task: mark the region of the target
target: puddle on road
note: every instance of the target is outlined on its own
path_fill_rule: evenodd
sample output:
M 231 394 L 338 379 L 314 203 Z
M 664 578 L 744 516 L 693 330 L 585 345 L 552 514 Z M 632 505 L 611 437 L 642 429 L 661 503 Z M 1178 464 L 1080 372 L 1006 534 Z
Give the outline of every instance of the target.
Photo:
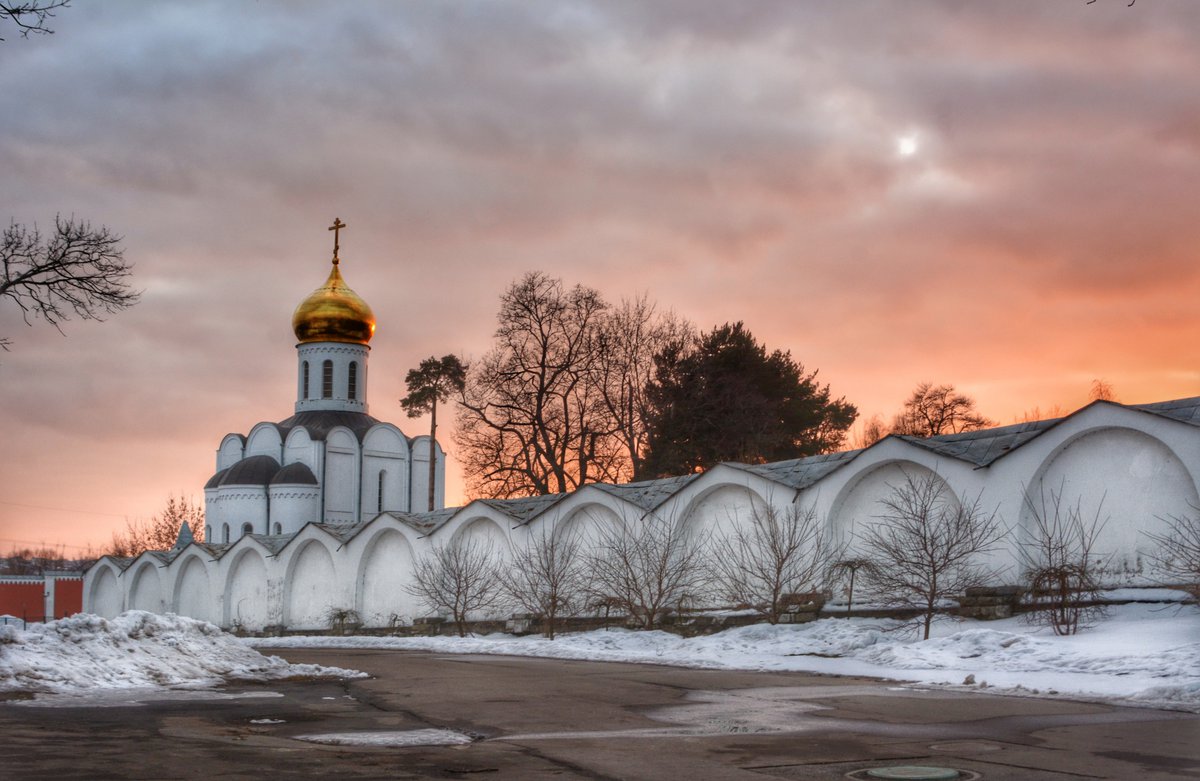
M 329 733 L 293 736 L 297 740 L 327 745 L 350 746 L 385 747 L 445 746 L 470 744 L 473 738 L 462 733 L 447 730 L 429 729 L 394 731 L 365 731 L 338 733 Z
M 806 687 L 767 687 L 734 690 L 689 692 L 684 703 L 648 711 L 645 715 L 654 720 L 680 726 L 612 731 L 534 733 L 497 737 L 492 740 L 515 741 L 618 737 L 622 738 L 687 737 L 717 736 L 735 734 L 778 734 L 830 728 L 835 720 L 811 715 L 830 707 L 811 701 L 826 698 L 882 693 L 879 687 L 865 686 L 810 686 Z

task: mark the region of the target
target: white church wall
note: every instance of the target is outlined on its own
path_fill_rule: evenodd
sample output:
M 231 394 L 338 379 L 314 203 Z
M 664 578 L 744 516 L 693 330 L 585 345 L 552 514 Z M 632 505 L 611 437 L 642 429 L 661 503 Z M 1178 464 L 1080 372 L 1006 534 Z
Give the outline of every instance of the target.
M 326 437 L 325 455 L 324 496 L 323 520 L 337 522 L 355 522 L 359 520 L 359 469 L 361 462 L 358 440 L 350 430 L 339 427 L 331 430 Z
M 86 610 L 102 617 L 111 618 L 125 610 L 125 600 L 122 585 L 118 578 L 119 571 L 107 561 L 101 560 L 98 564 L 94 565 L 85 577 Z
M 266 486 L 222 486 L 218 492 L 218 501 L 220 525 L 219 532 L 222 538 L 219 542 L 224 542 L 224 527 L 228 525 L 230 535 L 228 541 L 234 541 L 242 536 L 245 525 L 250 524 L 251 533 L 262 534 L 268 533 L 268 491 Z
M 301 425 L 290 430 L 283 446 L 283 458 L 281 462 L 283 466 L 294 463 L 304 463 L 316 475 L 321 475 L 320 442 L 312 440 L 307 431 Z
M 366 627 L 384 627 L 401 624 L 411 624 L 412 620 L 426 612 L 417 599 L 406 590 L 412 583 L 416 539 L 396 521 L 385 516 L 372 523 L 372 527 L 355 538 L 357 558 L 355 585 L 356 601 L 355 608 Z
M 216 471 L 220 471 L 231 467 L 244 458 L 245 438 L 238 434 L 231 433 L 224 437 L 218 449 Z
M 1096 540 L 1096 554 L 1105 561 L 1106 579 L 1113 584 L 1143 581 L 1150 577 L 1148 556 L 1154 545 L 1146 535 L 1163 531 L 1166 517 L 1183 514 L 1198 503 L 1196 486 L 1184 463 L 1164 442 L 1145 433 L 1127 428 L 1110 427 L 1090 430 L 1070 438 L 1061 444 L 1030 480 L 1028 488 L 1031 501 L 1040 507 L 1042 495 L 1049 501 L 1052 494 L 1061 495 L 1063 508 L 1078 506 L 1083 519 L 1104 524 Z M 1033 521 L 1032 511 L 1026 506 L 1021 514 L 1021 536 L 1025 538 Z
M 245 457 L 247 458 L 258 455 L 265 455 L 274 458 L 277 462 L 282 460 L 283 450 L 283 444 L 278 427 L 274 423 L 260 422 L 253 427 L 248 435 L 245 450 Z
M 407 512 L 409 508 L 409 477 L 410 473 L 408 441 L 395 425 L 383 423 L 372 427 L 364 437 L 362 446 L 363 456 L 361 495 L 365 516 L 369 517 L 383 511 L 396 511 Z
M 790 499 L 796 492 L 779 485 L 777 491 L 769 485 L 759 485 L 757 491 L 751 488 L 741 479 L 731 483 L 710 483 L 692 497 L 678 518 L 672 520 L 670 510 L 656 513 L 663 521 L 681 524 L 693 540 L 704 543 L 732 533 L 734 529 L 752 523 L 754 518 L 765 514 L 770 499 L 776 499 L 779 493 Z
M 893 460 L 880 463 L 867 463 L 860 466 L 853 478 L 842 490 L 831 507 L 829 520 L 832 538 L 848 546 L 847 556 L 862 555 L 861 536 L 880 521 L 880 517 L 887 509 L 882 503 L 909 479 L 922 480 L 932 477 L 942 484 L 947 501 L 957 504 L 957 494 L 938 471 L 910 460 Z
M 221 600 L 213 588 L 208 567 L 198 552 L 185 552 L 173 564 L 177 574 L 172 597 L 173 611 L 181 615 L 215 623 L 221 623 Z
M 304 360 L 310 364 L 308 393 L 306 398 L 298 376 L 298 388 L 300 392 L 295 406 L 296 412 L 319 410 L 340 410 L 367 413 L 367 359 L 369 347 L 364 345 L 336 342 L 314 342 L 301 344 L 297 347 L 298 369 L 301 375 Z M 327 360 L 332 362 L 333 381 L 330 397 L 324 397 L 323 378 L 323 364 Z M 349 367 L 352 362 L 357 365 L 356 391 L 354 400 L 349 398 Z
M 124 574 L 130 581 L 128 604 L 130 609 L 143 610 L 160 614 L 166 612 L 166 604 L 162 579 L 159 574 L 160 564 L 150 556 L 137 562 Z
M 334 562 L 328 542 L 323 539 L 310 538 L 301 542 L 291 552 L 287 561 L 284 582 L 285 603 L 283 617 L 284 624 L 289 629 L 329 629 L 330 610 L 353 607 L 344 598 L 343 589 L 337 580 Z
M 306 524 L 320 521 L 320 491 L 319 486 L 282 483 L 271 485 L 268 490 L 270 505 L 270 534 L 293 534 L 299 532 Z
M 244 548 L 232 553 L 225 579 L 225 600 L 226 614 L 222 622 L 224 627 L 240 627 L 248 631 L 258 631 L 271 624 L 271 603 L 275 597 L 270 586 L 271 580 L 263 554 L 246 542 Z
M 513 534 L 514 545 L 521 543 L 527 544 L 530 539 L 539 539 L 544 529 L 550 528 L 552 534 L 559 539 L 575 541 L 582 550 L 593 550 L 608 536 L 619 533 L 639 522 L 641 513 L 639 509 L 589 488 L 584 488 L 577 495 L 585 497 L 582 501 L 573 501 L 574 497 L 565 498 L 562 507 L 556 509 L 550 518 L 536 519 L 522 528 L 522 535 Z
M 429 460 L 429 436 L 418 436 L 411 440 L 409 471 L 409 506 L 411 512 L 429 512 L 428 502 Z
M 448 545 L 463 545 L 476 544 L 490 550 L 498 560 L 506 560 L 511 557 L 510 532 L 511 521 L 506 522 L 492 517 L 475 517 L 460 527 L 449 540 Z

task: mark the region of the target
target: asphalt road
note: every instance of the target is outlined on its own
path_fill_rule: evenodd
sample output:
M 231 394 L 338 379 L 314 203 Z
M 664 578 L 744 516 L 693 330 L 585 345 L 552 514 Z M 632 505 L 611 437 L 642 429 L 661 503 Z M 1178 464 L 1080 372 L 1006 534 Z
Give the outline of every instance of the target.
M 795 674 L 739 673 L 637 665 L 380 651 L 286 650 L 286 659 L 357 668 L 375 677 L 345 682 L 309 681 L 228 687 L 224 699 L 165 700 L 103 707 L 74 699 L 45 708 L 11 701 L 0 703 L 0 779 L 290 779 L 325 778 L 652 779 L 769 781 L 773 779 L 844 779 L 867 769 L 904 765 L 949 767 L 962 771 L 961 779 L 1200 779 L 1200 715 L 1052 700 L 924 690 L 873 680 Z M 427 729 L 448 730 L 472 738 L 467 745 L 399 747 L 327 745 L 296 739 L 302 735 L 393 735 Z

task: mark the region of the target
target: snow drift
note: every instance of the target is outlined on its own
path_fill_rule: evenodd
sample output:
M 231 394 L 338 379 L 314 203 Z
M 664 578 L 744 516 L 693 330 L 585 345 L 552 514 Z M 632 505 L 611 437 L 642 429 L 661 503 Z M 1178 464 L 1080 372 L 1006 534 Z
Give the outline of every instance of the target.
M 13 625 L 0 626 L 0 692 L 65 693 L 123 689 L 203 688 L 231 681 L 263 681 L 302 677 L 356 677 L 364 674 L 339 668 L 290 664 L 281 658 L 262 654 L 209 623 L 171 614 L 163 615 L 131 610 L 109 620 L 85 613 L 43 624 L 31 624 L 22 630 Z

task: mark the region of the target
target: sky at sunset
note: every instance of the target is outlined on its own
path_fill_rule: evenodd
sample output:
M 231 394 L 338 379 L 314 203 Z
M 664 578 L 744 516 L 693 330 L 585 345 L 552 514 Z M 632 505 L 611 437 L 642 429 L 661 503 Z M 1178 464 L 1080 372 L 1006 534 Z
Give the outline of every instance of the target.
M 75 2 L 50 21 L 55 34 L 22 39 L 9 22 L 0 27 L 0 219 L 49 227 L 60 212 L 119 232 L 142 302 L 106 321 L 26 326 L 12 302 L 0 299 L 0 333 L 14 342 L 0 363 L 0 550 L 27 543 L 102 544 L 129 518 L 148 518 L 174 493 L 201 501 L 222 435 L 290 416 L 295 398 L 292 311 L 328 274 L 332 219 L 339 216 L 345 281 L 370 303 L 379 321 L 370 359 L 369 413 L 414 435 L 428 431 L 428 419 L 408 420 L 400 407 L 406 371 L 431 354 L 479 358 L 489 347 L 501 290 L 528 270 L 595 287 L 613 301 L 643 293 L 704 329 L 739 319 L 770 349 L 784 348 L 865 415 L 892 415 L 918 381 L 951 382 L 1001 424 L 1032 410 L 1077 409 L 1098 377 L 1132 403 L 1200 395 L 1200 3 L 1184 0 L 945 2 L 392 2 Z M 462 501 L 461 473 L 451 462 L 447 501 Z

